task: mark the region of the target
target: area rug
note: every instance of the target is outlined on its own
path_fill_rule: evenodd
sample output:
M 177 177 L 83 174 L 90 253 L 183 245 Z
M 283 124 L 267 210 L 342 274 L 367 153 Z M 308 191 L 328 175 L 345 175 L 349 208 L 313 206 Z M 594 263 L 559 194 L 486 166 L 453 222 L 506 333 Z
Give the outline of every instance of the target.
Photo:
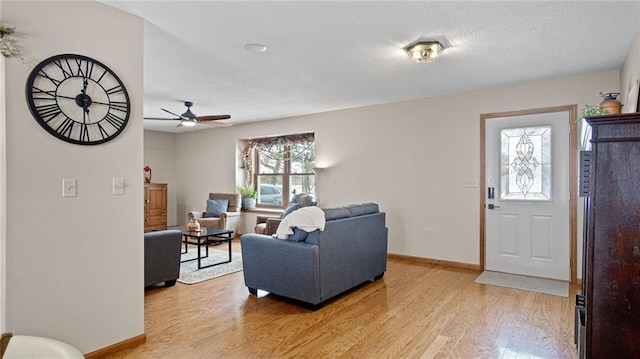
M 243 269 L 242 262 L 242 257 L 240 253 L 232 252 L 232 262 L 197 270 L 197 260 L 181 263 L 179 282 L 186 284 L 194 284 L 240 271 Z M 209 248 L 209 257 L 201 259 L 204 266 L 211 263 L 223 262 L 228 260 L 228 255 L 227 244 L 223 243 L 220 247 L 225 246 L 224 250 Z M 183 254 L 181 260 L 195 258 L 197 254 L 197 250 L 195 246 L 190 246 L 187 253 Z M 203 247 L 201 250 L 204 251 Z
M 556 280 L 539 278 L 519 275 L 503 273 L 488 271 L 484 271 L 475 281 L 476 283 L 493 285 L 524 290 L 529 291 L 549 294 L 564 297 L 568 297 L 569 293 L 569 286 L 568 282 Z

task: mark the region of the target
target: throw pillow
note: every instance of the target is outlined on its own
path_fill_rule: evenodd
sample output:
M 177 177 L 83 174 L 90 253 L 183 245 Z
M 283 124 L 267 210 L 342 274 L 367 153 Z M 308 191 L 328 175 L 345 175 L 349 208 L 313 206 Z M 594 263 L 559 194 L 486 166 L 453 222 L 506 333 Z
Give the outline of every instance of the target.
M 280 218 L 282 219 L 284 218 L 291 213 L 300 208 L 300 205 L 297 203 L 290 203 L 287 207 L 283 212 Z
M 293 234 L 289 235 L 287 239 L 287 240 L 291 241 L 298 242 L 304 241 L 307 237 L 308 236 L 308 232 L 296 227 L 294 227 L 293 230 Z
M 207 200 L 207 205 L 206 210 L 203 216 L 204 218 L 220 217 L 222 213 L 226 212 L 228 209 L 229 200 L 225 199 L 218 199 L 214 200 Z

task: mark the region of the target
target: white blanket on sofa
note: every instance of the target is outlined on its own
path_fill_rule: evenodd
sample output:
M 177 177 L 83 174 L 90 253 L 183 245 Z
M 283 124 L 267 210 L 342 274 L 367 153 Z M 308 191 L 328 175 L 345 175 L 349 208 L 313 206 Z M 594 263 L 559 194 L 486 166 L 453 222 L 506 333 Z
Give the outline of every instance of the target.
M 280 223 L 276 232 L 276 237 L 280 239 L 287 239 L 289 235 L 293 234 L 293 228 L 297 227 L 307 232 L 311 232 L 317 229 L 324 230 L 325 224 L 326 223 L 325 218 L 324 211 L 316 206 L 309 206 L 307 207 L 303 207 L 287 215 Z

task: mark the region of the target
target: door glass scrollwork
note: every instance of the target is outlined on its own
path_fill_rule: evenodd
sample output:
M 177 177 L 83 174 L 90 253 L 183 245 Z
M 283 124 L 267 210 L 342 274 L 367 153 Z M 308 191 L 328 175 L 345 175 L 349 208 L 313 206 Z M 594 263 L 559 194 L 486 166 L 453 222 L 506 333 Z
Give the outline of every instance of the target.
M 552 163 L 551 142 L 552 130 L 551 126 L 538 126 L 534 127 L 507 129 L 501 130 L 501 187 L 500 196 L 504 200 L 552 201 Z

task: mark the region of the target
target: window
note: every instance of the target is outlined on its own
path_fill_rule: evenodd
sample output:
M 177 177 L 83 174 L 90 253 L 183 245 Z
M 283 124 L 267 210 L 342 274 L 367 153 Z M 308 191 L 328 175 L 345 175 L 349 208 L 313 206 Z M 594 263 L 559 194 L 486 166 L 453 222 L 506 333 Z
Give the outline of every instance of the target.
M 315 175 L 314 170 L 315 162 L 314 135 L 310 134 L 291 135 L 250 140 L 245 151 L 245 159 L 248 163 L 246 167 L 250 172 L 248 177 L 253 179 L 258 191 L 257 204 L 262 207 L 276 207 L 283 208 L 296 193 L 306 193 L 315 196 Z
M 521 200 L 548 201 L 552 200 L 551 193 L 551 126 L 533 127 L 502 130 L 501 135 L 502 142 L 501 149 L 501 177 L 502 181 L 501 192 L 501 200 Z

